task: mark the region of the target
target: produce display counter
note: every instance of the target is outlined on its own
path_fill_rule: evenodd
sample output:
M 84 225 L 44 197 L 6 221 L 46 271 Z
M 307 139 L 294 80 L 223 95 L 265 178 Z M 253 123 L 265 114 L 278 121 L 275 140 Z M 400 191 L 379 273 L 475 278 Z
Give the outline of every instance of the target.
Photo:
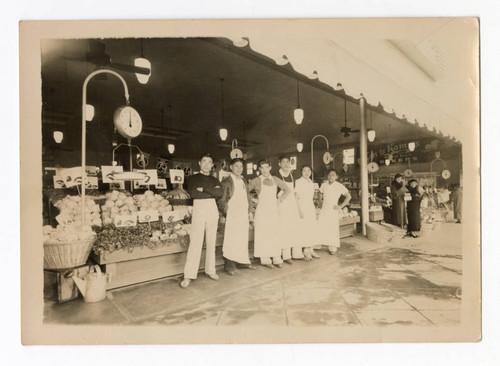
M 360 217 L 358 216 L 354 216 L 356 217 L 346 217 L 340 218 L 339 223 L 339 228 L 340 238 L 350 237 L 355 235 L 357 231 L 356 226 L 356 224 L 360 222 Z
M 105 252 L 98 255 L 94 253 L 91 254 L 92 259 L 101 265 L 102 270 L 110 276 L 107 286 L 107 290 L 116 288 L 166 277 L 182 274 L 183 272 L 188 247 L 177 243 L 152 249 L 145 247 L 136 247 L 131 250 L 116 250 L 110 253 Z M 216 265 L 223 265 L 223 260 L 222 255 L 223 231 L 217 233 L 216 246 Z M 203 249 L 200 262 L 200 270 L 204 270 L 205 258 L 205 249 Z M 253 230 L 250 230 L 250 239 L 253 244 Z

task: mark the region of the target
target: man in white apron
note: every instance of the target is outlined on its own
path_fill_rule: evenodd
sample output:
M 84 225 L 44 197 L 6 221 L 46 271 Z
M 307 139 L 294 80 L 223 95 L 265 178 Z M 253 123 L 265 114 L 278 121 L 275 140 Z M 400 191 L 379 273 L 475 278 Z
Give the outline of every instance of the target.
M 254 256 L 260 258 L 261 264 L 271 269 L 276 267 L 281 268 L 283 261 L 281 257 L 282 236 L 281 233 L 281 224 L 278 211 L 278 201 L 282 202 L 287 197 L 292 194 L 291 189 L 278 178 L 271 175 L 271 163 L 267 160 L 261 160 L 258 165 L 261 175 L 251 181 L 248 188 L 249 192 L 255 191 L 258 196 L 258 203 L 255 211 L 254 226 L 255 224 L 254 247 Z M 284 193 L 277 199 L 278 186 Z
M 320 232 L 320 243 L 329 247 L 330 254 L 334 254 L 340 246 L 339 221 L 339 213 L 347 204 L 351 199 L 351 195 L 342 183 L 336 182 L 337 176 L 336 170 L 332 169 L 327 172 L 328 181 L 322 184 L 320 190 L 323 196 L 322 208 L 318 220 L 318 224 Z M 345 197 L 341 204 L 338 203 L 341 195 Z
M 248 252 L 249 230 L 249 195 L 247 189 L 247 184 L 242 175 L 244 167 L 244 160 L 240 158 L 234 158 L 230 164 L 231 174 L 221 182 L 223 193 L 222 197 L 218 200 L 219 208 L 223 217 L 225 217 L 225 226 L 223 246 L 223 255 L 225 263 L 225 270 L 230 275 L 235 275 L 237 265 L 241 268 L 256 269 L 250 262 Z
M 212 280 L 219 280 L 215 266 L 216 260 L 215 255 L 217 230 L 219 215 L 216 200 L 221 197 L 223 192 L 219 181 L 214 177 L 210 175 L 213 164 L 213 159 L 210 154 L 206 153 L 199 158 L 200 173 L 194 175 L 189 178 L 187 182 L 187 191 L 193 199 L 192 225 L 190 241 L 184 271 L 184 278 L 180 285 L 184 288 L 189 287 L 190 281 L 197 278 L 204 238 L 206 238 L 206 245 L 205 272 Z
M 295 194 L 290 194 L 278 206 L 283 233 L 282 256 L 285 263 L 292 264 L 292 259 L 305 259 L 302 251 L 303 235 L 301 232 L 301 221 L 299 212 L 299 208 L 297 203 Z M 293 175 L 291 174 L 290 157 L 286 156 L 279 156 L 279 163 L 280 169 L 278 175 L 289 188 L 294 192 L 295 181 Z

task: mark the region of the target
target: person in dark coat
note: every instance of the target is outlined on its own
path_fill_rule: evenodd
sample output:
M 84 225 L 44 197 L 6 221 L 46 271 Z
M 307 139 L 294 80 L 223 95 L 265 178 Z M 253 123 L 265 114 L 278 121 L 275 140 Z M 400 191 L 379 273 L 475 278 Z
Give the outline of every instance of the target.
M 419 236 L 419 232 L 421 227 L 420 207 L 423 195 L 423 189 L 419 185 L 417 180 L 411 179 L 407 187 L 408 191 L 411 195 L 411 200 L 407 201 L 407 208 L 408 222 L 407 231 L 410 236 L 415 238 Z
M 402 228 L 407 224 L 407 221 L 404 196 L 408 191 L 403 182 L 403 176 L 400 174 L 396 174 L 394 179 L 391 184 L 392 211 L 392 222 L 393 224 Z

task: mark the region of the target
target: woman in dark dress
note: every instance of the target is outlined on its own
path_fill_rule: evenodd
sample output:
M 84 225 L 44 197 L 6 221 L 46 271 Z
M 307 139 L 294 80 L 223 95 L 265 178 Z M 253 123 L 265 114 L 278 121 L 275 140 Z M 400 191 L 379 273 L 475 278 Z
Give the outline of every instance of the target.
M 403 178 L 401 174 L 397 174 L 391 184 L 392 213 L 392 223 L 397 226 L 404 228 L 407 222 L 404 195 L 408 192 L 407 188 L 403 185 Z
M 407 187 L 408 191 L 411 195 L 411 200 L 407 202 L 408 225 L 407 229 L 408 235 L 409 235 L 415 238 L 419 236 L 418 232 L 420 231 L 421 225 L 421 220 L 420 211 L 421 201 L 424 193 L 422 188 L 418 185 L 418 181 L 414 179 L 411 179 Z

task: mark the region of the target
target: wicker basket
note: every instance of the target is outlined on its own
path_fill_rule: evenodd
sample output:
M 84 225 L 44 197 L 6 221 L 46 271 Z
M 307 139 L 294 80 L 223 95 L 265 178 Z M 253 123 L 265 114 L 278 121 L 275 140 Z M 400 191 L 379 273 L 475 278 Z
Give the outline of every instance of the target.
M 382 223 L 380 224 L 394 231 L 394 236 L 390 239 L 391 242 L 396 240 L 401 239 L 405 237 L 407 233 L 406 229 L 404 229 L 398 226 L 392 224 L 386 223 Z
M 388 227 L 378 224 L 368 222 L 366 225 L 367 236 L 369 240 L 379 243 L 386 243 L 391 240 L 394 235 L 394 231 Z
M 433 226 L 433 230 L 439 230 L 441 227 L 442 222 L 440 221 L 434 221 Z
M 44 242 L 44 269 L 59 269 L 76 267 L 86 263 L 90 254 L 93 244 L 96 239 L 95 233 L 94 236 L 86 240 L 67 242 Z
M 426 236 L 433 230 L 434 224 L 432 223 L 422 222 L 421 225 L 421 236 Z

